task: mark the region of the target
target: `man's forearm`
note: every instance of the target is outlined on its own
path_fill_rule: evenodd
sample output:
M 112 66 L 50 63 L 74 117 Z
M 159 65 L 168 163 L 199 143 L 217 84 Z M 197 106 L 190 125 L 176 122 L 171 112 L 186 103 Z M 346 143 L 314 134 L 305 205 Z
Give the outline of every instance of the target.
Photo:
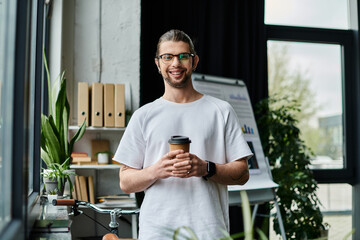
M 137 169 L 122 165 L 119 172 L 120 182 L 120 187 L 125 193 L 140 192 L 145 190 L 155 183 L 159 179 L 174 177 L 186 178 L 191 177 L 201 177 L 206 175 L 206 161 L 199 159 L 196 155 L 192 155 L 192 160 L 188 157 L 188 153 L 177 155 L 175 150 L 171 156 L 164 155 L 158 162 L 151 166 L 143 169 Z M 243 185 L 249 180 L 249 173 L 247 159 L 239 159 L 239 160 L 224 164 L 216 164 L 216 174 L 209 178 L 210 179 L 221 184 L 230 185 Z M 178 155 L 181 159 L 177 159 Z M 191 165 L 193 161 L 194 166 Z M 176 158 L 172 157 L 177 156 Z
M 136 169 L 123 165 L 120 169 L 119 175 L 120 179 L 120 188 L 126 193 L 140 192 L 143 191 L 148 188 L 157 180 L 152 172 L 152 171 L 151 167 L 150 167 L 143 169 Z
M 246 159 L 241 159 L 236 161 L 225 164 L 216 164 L 216 174 L 214 175 L 210 178 L 211 180 L 222 184 L 229 185 L 242 185 L 246 183 L 248 181 L 249 177 L 248 163 Z
M 176 150 L 168 153 L 163 156 L 154 164 L 146 168 L 142 169 L 137 169 L 129 167 L 125 165 L 121 166 L 119 174 L 120 180 L 120 187 L 123 191 L 127 193 L 138 192 L 143 191 L 148 188 L 158 180 L 156 179 L 162 179 L 175 176 L 173 172 L 175 169 L 173 165 L 178 162 L 183 160 L 175 158 L 177 155 L 183 153 L 183 150 Z

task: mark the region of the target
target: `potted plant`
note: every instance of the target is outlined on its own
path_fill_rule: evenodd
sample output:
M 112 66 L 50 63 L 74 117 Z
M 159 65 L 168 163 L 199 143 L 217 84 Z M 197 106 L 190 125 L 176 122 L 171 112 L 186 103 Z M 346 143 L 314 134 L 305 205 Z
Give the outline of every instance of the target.
M 99 164 L 108 164 L 109 162 L 109 156 L 113 155 L 112 154 L 112 152 L 108 151 L 103 151 L 101 152 L 97 152 L 95 155 L 97 156 L 97 160 Z
M 287 237 L 287 239 L 308 239 L 319 238 L 321 235 L 321 230 L 326 229 L 327 225 L 323 223 L 323 217 L 320 208 L 321 203 L 317 196 L 316 191 L 318 187 L 312 172 L 309 168 L 311 156 L 313 155 L 310 149 L 306 146 L 301 138 L 300 130 L 296 125 L 298 121 L 294 118 L 294 113 L 300 110 L 299 106 L 296 101 L 291 101 L 287 98 L 275 99 L 277 98 L 267 98 L 258 103 L 256 113 L 258 117 L 257 123 L 265 156 L 268 157 L 272 170 L 272 174 L 275 182 L 279 184 L 277 192 L 277 198 Z M 276 216 L 274 219 L 274 229 L 277 234 L 281 234 Z
M 51 173 L 52 178 L 62 180 L 58 182 L 59 192 L 62 183 L 67 180 L 68 180 L 71 195 L 73 186 L 69 176 L 72 175 L 66 173 L 70 168 L 70 159 L 74 143 L 81 139 L 86 129 L 86 119 L 70 141 L 68 134 L 70 105 L 67 99 L 66 88 L 66 84 L 65 71 L 56 79 L 51 89 L 51 84 L 49 71 L 45 54 L 45 52 L 43 53 L 44 59 L 44 63 L 47 75 L 48 85 L 49 115 L 47 116 L 43 114 L 41 116 L 41 157 L 47 167 L 46 175 Z
M 54 199 L 57 199 L 58 195 L 57 189 L 56 189 L 49 191 L 47 196 L 48 200 L 49 203 L 51 204 Z
M 44 169 L 44 170 L 41 174 L 43 174 L 46 191 L 48 194 L 53 191 L 55 190 L 57 191 L 57 195 L 62 196 L 63 196 L 64 189 L 66 181 L 68 181 L 72 188 L 70 177 L 71 175 L 75 175 L 75 172 L 70 171 L 66 171 L 69 169 L 65 169 L 65 166 L 67 166 L 67 160 L 62 164 L 61 165 L 57 163 L 49 163 L 48 168 L 49 169 Z

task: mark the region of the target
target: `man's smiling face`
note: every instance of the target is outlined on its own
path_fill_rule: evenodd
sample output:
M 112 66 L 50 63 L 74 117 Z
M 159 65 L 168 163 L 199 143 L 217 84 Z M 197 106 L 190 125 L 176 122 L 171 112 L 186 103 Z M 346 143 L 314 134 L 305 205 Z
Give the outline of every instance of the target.
M 165 81 L 171 86 L 175 88 L 182 88 L 186 87 L 189 81 L 191 81 L 191 75 L 193 70 L 196 66 L 198 61 L 198 57 L 196 55 L 195 57 L 191 57 L 187 60 L 180 60 L 179 57 L 173 57 L 172 61 L 165 63 L 160 59 L 155 60 L 158 67 Z M 182 53 L 190 53 L 190 49 L 188 44 L 184 42 L 180 41 L 176 42 L 172 41 L 166 41 L 160 44 L 159 51 L 159 56 L 166 54 L 171 54 L 176 55 Z

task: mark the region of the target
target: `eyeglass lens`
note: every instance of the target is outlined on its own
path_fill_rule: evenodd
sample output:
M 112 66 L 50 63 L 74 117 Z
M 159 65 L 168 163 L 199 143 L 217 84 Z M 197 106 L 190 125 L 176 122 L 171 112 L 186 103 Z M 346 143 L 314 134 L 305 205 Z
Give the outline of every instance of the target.
M 172 62 L 175 56 L 176 57 L 180 60 L 178 61 L 186 61 L 190 59 L 191 55 L 190 53 L 181 53 L 176 55 L 172 54 L 164 54 L 159 56 L 162 60 L 164 62 L 169 63 L 167 62 Z

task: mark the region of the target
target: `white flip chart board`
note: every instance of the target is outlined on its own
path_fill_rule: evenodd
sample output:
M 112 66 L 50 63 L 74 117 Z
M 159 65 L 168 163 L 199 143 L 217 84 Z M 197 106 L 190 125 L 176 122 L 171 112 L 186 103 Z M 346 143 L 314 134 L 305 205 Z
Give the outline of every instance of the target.
M 244 82 L 240 80 L 213 76 L 194 73 L 192 76 L 194 88 L 204 94 L 210 95 L 226 101 L 230 103 L 234 109 L 237 115 L 243 131 L 245 138 L 253 152 L 254 156 L 249 160 L 250 180 L 244 185 L 228 186 L 229 194 L 229 204 L 238 202 L 239 194 L 235 193 L 241 190 L 247 190 L 248 192 L 250 202 L 257 203 L 269 201 L 275 198 L 273 189 L 279 186 L 273 181 L 270 169 L 265 158 L 261 142 L 247 88 Z

